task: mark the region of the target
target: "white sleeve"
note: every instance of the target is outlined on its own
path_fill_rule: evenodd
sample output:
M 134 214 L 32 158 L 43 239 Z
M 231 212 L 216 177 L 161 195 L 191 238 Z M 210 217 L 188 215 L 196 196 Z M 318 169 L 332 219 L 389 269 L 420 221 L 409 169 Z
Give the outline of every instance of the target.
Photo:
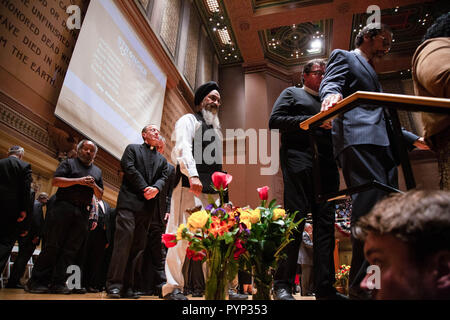
M 198 176 L 195 160 L 193 156 L 193 141 L 195 134 L 196 130 L 201 126 L 201 122 L 197 120 L 193 114 L 188 114 L 183 116 L 176 122 L 175 127 L 175 136 L 176 140 L 174 148 L 175 156 L 180 167 L 181 172 L 188 177 Z

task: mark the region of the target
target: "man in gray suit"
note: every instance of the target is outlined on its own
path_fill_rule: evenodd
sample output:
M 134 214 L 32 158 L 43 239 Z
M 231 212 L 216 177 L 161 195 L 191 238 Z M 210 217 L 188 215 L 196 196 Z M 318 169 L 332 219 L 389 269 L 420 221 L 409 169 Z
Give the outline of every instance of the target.
M 392 144 L 390 117 L 388 111 L 381 107 L 366 105 L 362 105 L 341 115 L 333 121 L 332 135 L 334 154 L 340 164 L 347 187 L 357 186 L 374 180 L 398 189 L 398 182 L 397 165 Z M 383 92 L 373 65 L 373 61 L 381 58 L 389 52 L 392 39 L 392 31 L 385 25 L 369 24 L 358 33 L 355 43 L 357 48 L 351 52 L 338 49 L 334 50 L 330 56 L 324 77 L 319 90 L 322 106 L 321 112 L 327 110 L 344 98 L 358 91 Z M 367 265 L 364 260 L 363 249 L 363 243 L 352 238 L 353 251 L 350 278 L 350 297 L 361 298 L 359 284 L 364 276 Z M 375 203 L 387 194 L 383 191 L 374 188 L 370 190 L 352 195 L 353 206 L 352 217 L 352 226 L 362 216 L 368 213 Z M 403 130 L 403 135 L 407 143 L 422 148 L 427 148 L 422 138 Z

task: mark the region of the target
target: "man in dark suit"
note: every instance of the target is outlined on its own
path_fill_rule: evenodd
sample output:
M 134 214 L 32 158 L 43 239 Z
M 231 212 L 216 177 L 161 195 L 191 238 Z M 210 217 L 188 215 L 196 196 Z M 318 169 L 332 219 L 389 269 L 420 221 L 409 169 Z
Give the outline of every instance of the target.
M 0 272 L 3 271 L 11 252 L 15 242 L 19 235 L 25 236 L 28 231 L 33 202 L 30 196 L 32 177 L 31 165 L 23 160 L 24 150 L 21 146 L 12 146 L 8 151 L 8 157 L 0 160 Z
M 140 286 L 140 295 L 156 295 L 162 298 L 161 288 L 166 281 L 164 267 L 166 251 L 165 253 L 165 247 L 161 242 L 162 235 L 166 227 L 167 221 L 170 214 L 172 194 L 174 188 L 178 183 L 180 176 L 176 180 L 176 171 L 173 165 L 168 162 L 168 178 L 164 188 L 160 191 L 158 199 L 155 213 L 152 217 L 147 234 L 147 242 L 143 257 L 142 264 L 137 273 L 137 281 Z M 164 137 L 160 136 L 160 144 L 157 149 L 160 154 L 164 155 L 165 141 Z
M 44 217 L 43 208 L 46 204 L 48 200 L 48 193 L 42 192 L 34 202 L 33 210 L 31 219 L 30 230 L 26 236 L 18 239 L 19 247 L 19 251 L 12 268 L 10 277 L 8 280 L 7 288 L 24 288 L 20 283 L 20 279 L 24 274 L 28 262 L 42 238 L 44 222 Z
M 284 185 L 284 208 L 293 214 L 297 210 L 296 220 L 306 217 L 308 212 L 312 213 L 314 228 L 314 273 L 317 298 L 329 298 L 337 295 L 333 286 L 334 282 L 334 262 L 333 257 L 334 243 L 334 206 L 330 203 L 316 203 L 314 189 L 312 150 L 307 132 L 300 129 L 299 124 L 320 111 L 320 101 L 318 95 L 319 88 L 325 69 L 325 62 L 317 59 L 308 62 L 303 68 L 303 88 L 289 87 L 282 92 L 275 103 L 270 117 L 269 124 L 270 129 L 279 129 L 281 133 L 281 141 L 280 156 Z M 294 285 L 297 263 L 298 252 L 301 244 L 304 222 L 302 222 L 293 236 L 294 240 L 286 248 L 287 260 L 281 260 L 274 276 L 274 299 L 281 300 L 295 300 L 291 292 Z M 339 187 L 339 175 L 333 155 L 330 128 L 328 123 L 313 131 L 318 145 L 321 174 L 321 183 L 326 193 L 336 191 Z
M 362 105 L 333 119 L 332 130 L 334 153 L 341 166 L 347 187 L 351 187 L 375 180 L 398 189 L 397 162 L 393 153 L 391 134 L 392 130 L 389 112 L 381 107 L 366 105 Z M 356 38 L 356 49 L 350 52 L 338 49 L 333 51 L 329 59 L 324 78 L 320 87 L 320 95 L 322 102 L 322 111 L 332 107 L 342 99 L 358 91 L 383 92 L 372 63 L 383 57 L 390 49 L 392 38 L 392 33 L 386 25 L 369 24 L 360 31 Z M 364 294 L 360 295 L 359 284 L 365 274 L 367 265 L 364 260 L 363 243 L 352 237 L 352 260 L 349 280 L 350 286 L 350 297 L 364 298 Z M 370 190 L 352 195 L 352 226 L 362 216 L 368 213 L 375 203 L 387 194 L 383 191 L 374 188 Z M 403 130 L 403 135 L 407 143 L 423 148 L 428 148 L 423 143 L 423 139 L 413 134 Z
M 135 283 L 135 273 L 141 262 L 146 243 L 148 226 L 154 214 L 160 214 L 156 211 L 157 197 L 158 193 L 163 189 L 167 179 L 168 173 L 167 160 L 155 149 L 159 144 L 159 128 L 154 125 L 148 125 L 142 129 L 143 145 L 131 144 L 126 147 L 121 160 L 121 166 L 124 173 L 122 184 L 119 192 L 117 204 L 116 229 L 114 241 L 115 245 L 113 252 L 107 277 L 107 292 L 109 298 L 118 298 L 122 297 L 133 298 L 140 298 L 135 292 L 137 283 Z

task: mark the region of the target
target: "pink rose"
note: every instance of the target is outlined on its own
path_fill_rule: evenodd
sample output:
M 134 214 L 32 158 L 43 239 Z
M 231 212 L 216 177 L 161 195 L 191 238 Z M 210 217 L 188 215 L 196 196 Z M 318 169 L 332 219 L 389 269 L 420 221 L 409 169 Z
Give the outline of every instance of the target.
M 222 172 L 214 172 L 212 175 L 212 181 L 216 189 L 219 190 L 222 188 L 222 189 L 226 189 L 228 185 L 232 180 L 232 176 L 228 174 L 226 174 Z
M 267 200 L 268 198 L 268 192 L 270 188 L 267 186 L 263 186 L 265 187 L 257 188 L 257 189 L 259 196 L 261 200 Z

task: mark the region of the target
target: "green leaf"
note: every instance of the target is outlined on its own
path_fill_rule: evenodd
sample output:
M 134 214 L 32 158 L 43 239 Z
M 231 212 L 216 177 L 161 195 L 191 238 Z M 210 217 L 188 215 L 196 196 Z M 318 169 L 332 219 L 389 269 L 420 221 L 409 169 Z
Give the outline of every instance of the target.
M 276 199 L 274 197 L 273 201 L 272 199 L 268 206 L 268 208 L 272 208 L 276 203 Z
M 229 244 L 234 242 L 234 238 L 230 232 L 226 232 L 224 235 L 224 239 L 226 244 Z

